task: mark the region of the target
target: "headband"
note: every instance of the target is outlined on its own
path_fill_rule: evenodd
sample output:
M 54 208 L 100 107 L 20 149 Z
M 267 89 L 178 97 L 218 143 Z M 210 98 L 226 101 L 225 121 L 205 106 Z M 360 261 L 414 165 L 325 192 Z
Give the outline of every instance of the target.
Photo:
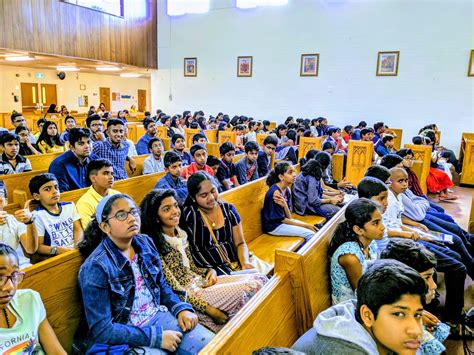
M 96 208 L 96 212 L 95 215 L 96 219 L 99 224 L 102 223 L 103 219 L 102 217 L 103 213 L 103 211 L 108 202 L 114 195 L 109 195 L 105 197 L 99 202 L 99 203 Z

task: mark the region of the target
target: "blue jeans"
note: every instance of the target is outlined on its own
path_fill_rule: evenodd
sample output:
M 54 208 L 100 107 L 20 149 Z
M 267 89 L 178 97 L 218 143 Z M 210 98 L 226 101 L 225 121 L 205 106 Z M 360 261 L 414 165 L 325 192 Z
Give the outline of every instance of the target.
M 464 286 L 466 275 L 466 268 L 461 261 L 461 257 L 455 252 L 443 246 L 428 242 L 421 241 L 420 243 L 424 245 L 429 250 L 434 253 L 437 259 L 437 263 L 436 270 L 445 274 L 446 296 L 444 314 L 444 320 L 450 322 L 459 323 L 462 317 L 462 311 L 464 304 Z
M 169 312 L 158 312 L 148 325 L 161 326 L 163 331 L 170 330 L 177 331 L 183 334 L 183 336 L 178 348 L 175 353 L 185 355 L 192 354 L 196 354 L 210 342 L 214 336 L 214 334 L 199 324 L 191 331 L 183 332 L 179 326 L 176 318 Z M 168 352 L 162 349 L 158 349 L 143 347 L 147 354 L 168 354 Z
M 435 212 L 439 212 L 443 213 L 445 212 L 444 208 L 438 205 L 433 202 L 428 200 L 429 201 L 430 209 L 427 211 L 433 210 Z M 427 199 L 426 195 L 425 198 Z
M 425 219 L 436 224 L 444 229 L 461 237 L 463 241 L 468 248 L 468 249 L 472 248 L 473 240 L 473 236 L 468 232 L 460 227 L 449 215 L 442 213 L 427 213 Z M 472 256 L 472 250 L 470 250 Z

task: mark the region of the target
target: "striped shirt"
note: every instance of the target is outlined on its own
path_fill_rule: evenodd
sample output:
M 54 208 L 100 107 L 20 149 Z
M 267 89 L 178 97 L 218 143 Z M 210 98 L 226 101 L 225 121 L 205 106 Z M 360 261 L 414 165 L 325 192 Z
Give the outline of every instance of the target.
M 8 159 L 5 154 L 2 154 L 0 162 L 0 175 L 1 175 L 15 174 L 33 170 L 32 169 L 31 164 L 29 160 L 21 155 L 17 154 L 15 158 L 16 162 L 16 166 L 14 168 L 13 166 Z

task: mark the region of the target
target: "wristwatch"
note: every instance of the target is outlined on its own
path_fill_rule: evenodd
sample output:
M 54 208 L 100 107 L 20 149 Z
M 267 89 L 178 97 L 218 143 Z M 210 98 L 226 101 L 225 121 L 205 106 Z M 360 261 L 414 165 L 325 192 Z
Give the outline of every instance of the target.
M 29 220 L 31 221 L 29 221 L 23 224 L 28 225 L 29 225 L 33 223 L 35 219 L 35 218 L 34 214 L 31 219 Z
M 51 248 L 50 255 L 54 256 L 57 255 L 57 247 L 55 246 Z

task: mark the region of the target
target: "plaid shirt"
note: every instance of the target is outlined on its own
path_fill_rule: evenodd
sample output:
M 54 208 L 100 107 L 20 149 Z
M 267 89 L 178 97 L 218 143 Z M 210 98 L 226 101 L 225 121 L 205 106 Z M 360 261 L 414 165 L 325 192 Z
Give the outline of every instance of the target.
M 101 158 L 108 159 L 112 163 L 114 168 L 113 175 L 115 180 L 121 180 L 129 178 L 125 169 L 125 164 L 127 156 L 128 156 L 129 144 L 128 142 L 121 142 L 120 147 L 114 147 L 110 142 L 108 138 L 107 140 L 103 141 L 98 141 L 94 142 L 93 149 L 93 153 Z

